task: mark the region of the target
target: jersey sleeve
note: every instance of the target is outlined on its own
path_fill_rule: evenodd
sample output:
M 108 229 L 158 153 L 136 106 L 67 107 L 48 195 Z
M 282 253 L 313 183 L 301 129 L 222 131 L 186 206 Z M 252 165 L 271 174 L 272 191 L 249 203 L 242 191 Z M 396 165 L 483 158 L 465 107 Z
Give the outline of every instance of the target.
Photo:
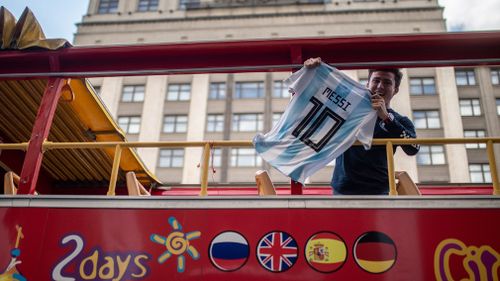
M 311 69 L 307 68 L 304 66 L 299 70 L 295 72 L 289 77 L 285 80 L 284 81 L 285 85 L 287 85 L 291 93 L 298 94 L 302 93 L 309 83 L 314 77 L 316 72 L 317 67 Z
M 415 128 L 411 120 L 406 117 L 402 117 L 398 118 L 394 118 L 392 121 L 385 124 L 385 128 L 389 134 L 389 138 L 416 138 L 416 133 Z M 401 145 L 401 147 L 407 155 L 413 155 L 417 154 L 421 146 L 417 144 L 413 144 L 411 145 Z

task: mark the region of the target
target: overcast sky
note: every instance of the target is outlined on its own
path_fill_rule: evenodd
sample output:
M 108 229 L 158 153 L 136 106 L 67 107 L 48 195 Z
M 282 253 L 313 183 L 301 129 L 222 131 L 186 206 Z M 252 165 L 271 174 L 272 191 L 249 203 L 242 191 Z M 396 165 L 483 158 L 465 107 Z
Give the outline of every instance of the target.
M 444 15 L 447 20 L 447 26 L 449 31 L 461 31 L 496 30 L 500 30 L 500 0 L 439 0 L 440 5 L 445 6 Z
M 45 33 L 48 38 L 64 38 L 70 41 L 73 41 L 73 35 L 76 31 L 75 23 L 80 22 L 83 14 L 85 14 L 88 6 L 88 0 L 0 0 L 0 5 L 4 6 L 13 13 L 16 18 L 19 18 L 23 10 L 26 6 L 30 7 L 41 24 Z M 445 7 L 444 15 L 447 20 L 447 26 L 449 31 L 467 31 L 490 30 L 500 30 L 500 0 L 439 0 L 440 4 Z

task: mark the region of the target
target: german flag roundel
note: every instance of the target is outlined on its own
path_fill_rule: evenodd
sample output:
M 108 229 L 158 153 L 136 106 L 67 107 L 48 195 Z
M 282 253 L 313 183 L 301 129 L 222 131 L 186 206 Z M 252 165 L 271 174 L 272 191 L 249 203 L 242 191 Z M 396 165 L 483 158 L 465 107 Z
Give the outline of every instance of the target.
M 362 234 L 356 241 L 354 247 L 354 258 L 359 267 L 370 273 L 382 273 L 388 271 L 395 263 L 397 255 L 396 247 L 392 239 L 384 233 L 372 231 Z
M 305 248 L 305 256 L 308 263 L 312 268 L 320 272 L 326 273 L 330 273 L 335 271 L 342 267 L 347 258 L 347 248 L 345 242 L 337 234 L 330 232 L 321 232 L 315 234 L 309 238 Z

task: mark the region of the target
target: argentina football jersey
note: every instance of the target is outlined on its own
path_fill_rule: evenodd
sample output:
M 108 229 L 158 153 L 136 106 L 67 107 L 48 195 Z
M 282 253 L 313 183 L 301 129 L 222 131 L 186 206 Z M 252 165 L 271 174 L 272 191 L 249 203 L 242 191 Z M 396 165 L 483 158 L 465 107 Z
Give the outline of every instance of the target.
M 253 143 L 258 154 L 272 166 L 295 181 L 303 183 L 306 178 L 332 161 L 350 147 L 358 139 L 367 149 L 370 147 L 376 120 L 376 111 L 372 109 L 370 97 L 370 93 L 366 88 L 335 68 L 323 63 L 320 66 L 310 69 L 304 67 L 293 74 L 285 81 L 294 94 L 286 110 L 276 125 L 266 134 L 258 134 L 253 138 Z

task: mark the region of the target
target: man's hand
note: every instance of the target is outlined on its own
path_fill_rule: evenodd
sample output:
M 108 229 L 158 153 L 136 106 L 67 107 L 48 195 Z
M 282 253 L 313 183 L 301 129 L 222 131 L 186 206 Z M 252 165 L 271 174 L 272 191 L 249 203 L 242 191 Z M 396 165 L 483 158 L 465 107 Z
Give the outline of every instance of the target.
M 389 114 L 386 107 L 384 99 L 378 94 L 376 94 L 372 93 L 371 99 L 372 107 L 373 109 L 377 110 L 378 117 L 383 120 L 387 119 L 389 115 Z
M 307 59 L 304 63 L 304 66 L 309 69 L 315 68 L 316 67 L 320 65 L 322 61 L 320 57 L 315 57 L 317 58 L 311 58 Z

